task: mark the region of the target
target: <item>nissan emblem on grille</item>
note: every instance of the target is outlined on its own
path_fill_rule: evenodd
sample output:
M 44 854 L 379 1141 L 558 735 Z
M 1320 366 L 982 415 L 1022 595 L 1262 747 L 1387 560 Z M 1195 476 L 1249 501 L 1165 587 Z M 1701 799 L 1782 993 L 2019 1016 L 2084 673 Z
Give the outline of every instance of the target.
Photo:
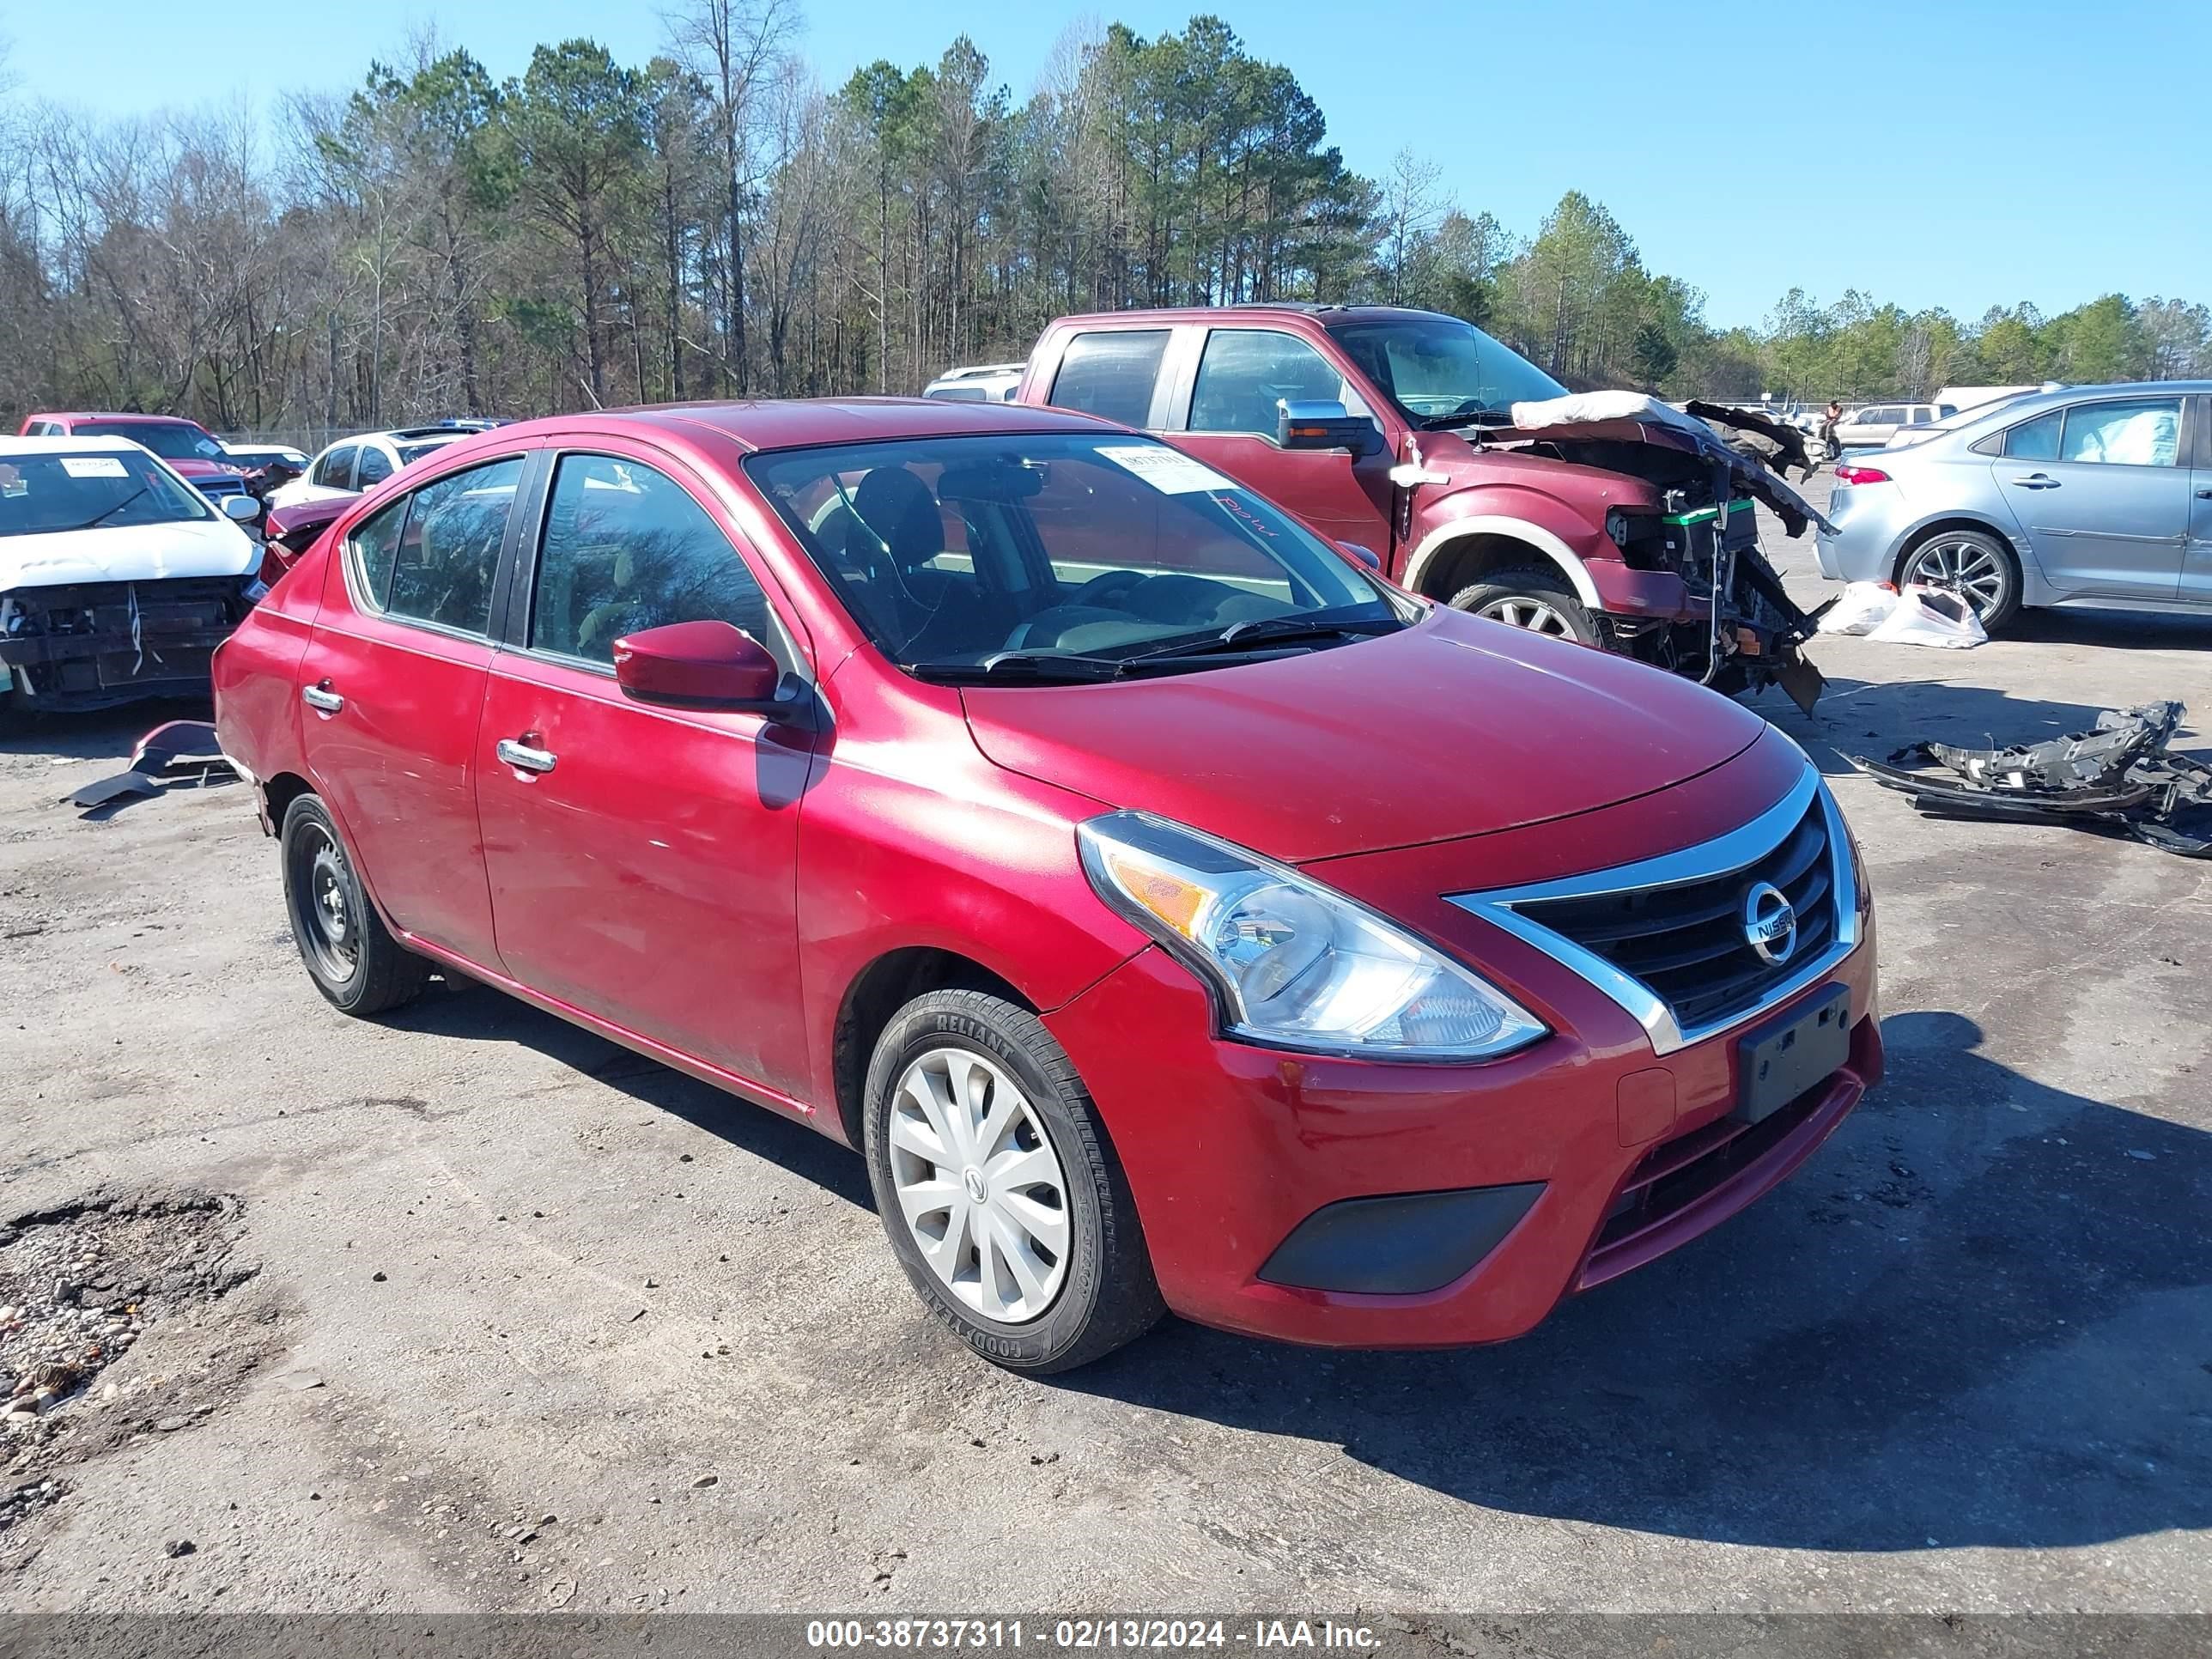
M 1753 884 L 1746 893 L 1741 912 L 1744 936 L 1752 951 L 1765 963 L 1778 966 L 1787 963 L 1796 949 L 1797 921 L 1793 907 L 1783 890 L 1770 883 L 1762 881 Z

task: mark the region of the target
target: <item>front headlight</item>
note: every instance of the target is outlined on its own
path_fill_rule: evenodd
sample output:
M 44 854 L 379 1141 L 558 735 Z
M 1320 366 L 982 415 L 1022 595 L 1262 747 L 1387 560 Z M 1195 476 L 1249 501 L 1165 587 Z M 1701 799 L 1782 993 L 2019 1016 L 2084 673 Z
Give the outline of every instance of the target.
M 1219 999 L 1225 1034 L 1268 1046 L 1385 1059 L 1485 1060 L 1522 1048 L 1547 1034 L 1547 1027 L 1503 993 L 1366 908 L 1297 872 L 1209 836 L 1147 814 L 1126 811 L 1088 821 L 1078 828 L 1085 872 L 1102 898 L 1201 974 Z

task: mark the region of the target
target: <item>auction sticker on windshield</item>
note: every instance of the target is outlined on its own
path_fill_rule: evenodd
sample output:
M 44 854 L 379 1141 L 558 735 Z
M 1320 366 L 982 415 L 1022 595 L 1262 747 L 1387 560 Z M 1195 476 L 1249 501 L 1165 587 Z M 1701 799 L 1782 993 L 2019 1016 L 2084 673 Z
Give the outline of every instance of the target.
M 1161 446 L 1146 445 L 1101 446 L 1096 453 L 1147 482 L 1164 493 L 1176 494 L 1237 490 L 1240 485 L 1178 451 Z
M 61 464 L 67 475 L 75 478 L 108 477 L 122 478 L 129 476 L 122 459 L 112 456 L 61 457 Z

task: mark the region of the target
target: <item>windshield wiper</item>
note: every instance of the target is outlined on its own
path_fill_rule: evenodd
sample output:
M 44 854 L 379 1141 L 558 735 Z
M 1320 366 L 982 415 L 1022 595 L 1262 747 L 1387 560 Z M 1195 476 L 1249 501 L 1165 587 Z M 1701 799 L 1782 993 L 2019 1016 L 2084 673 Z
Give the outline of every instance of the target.
M 1474 425 L 1504 427 L 1511 425 L 1510 411 L 1482 407 L 1422 418 L 1415 423 L 1419 430 L 1437 430 Z
M 1395 615 L 1361 618 L 1284 617 L 1255 618 L 1237 622 L 1213 635 L 1141 653 L 1123 661 L 1127 666 L 1202 655 L 1261 651 L 1281 645 L 1396 631 L 1406 624 Z
M 1115 678 L 1122 665 L 1116 660 L 1088 656 L 1002 651 L 975 663 L 927 662 L 908 665 L 908 671 L 927 682 L 946 684 L 1027 683 L 1038 684 L 1097 683 Z
M 79 524 L 66 527 L 65 533 L 96 526 L 148 492 L 149 485 L 142 487 L 125 496 L 94 517 Z

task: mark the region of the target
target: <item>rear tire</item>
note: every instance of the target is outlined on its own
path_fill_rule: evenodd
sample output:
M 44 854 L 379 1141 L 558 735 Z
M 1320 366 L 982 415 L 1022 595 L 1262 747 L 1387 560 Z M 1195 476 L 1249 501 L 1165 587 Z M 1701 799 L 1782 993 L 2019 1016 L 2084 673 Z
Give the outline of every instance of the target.
M 1946 529 L 1926 538 L 1899 562 L 1898 585 L 1914 580 L 1953 594 L 1973 609 L 1985 633 L 1993 636 L 2014 618 L 2021 606 L 2022 580 L 2018 559 L 1999 538 L 1985 532 Z
M 313 793 L 295 799 L 285 812 L 279 836 L 288 919 L 304 963 L 316 988 L 334 1006 L 352 1016 L 368 1017 L 400 1006 L 419 995 L 431 974 L 430 963 L 401 946 L 386 928 L 362 887 L 343 842 L 325 805 Z
M 1128 1186 L 1073 1064 L 1034 1014 L 998 996 L 971 990 L 936 990 L 915 998 L 894 1016 L 878 1041 L 866 1079 L 862 1138 L 877 1206 L 901 1267 L 931 1313 L 979 1354 L 1009 1370 L 1035 1375 L 1064 1371 L 1089 1363 L 1144 1334 L 1164 1312 Z
M 1494 573 L 1484 580 L 1462 588 L 1449 601 L 1453 608 L 1535 632 L 1594 646 L 1601 643 L 1595 621 L 1565 580 L 1553 570 L 1531 567 L 1516 567 Z

